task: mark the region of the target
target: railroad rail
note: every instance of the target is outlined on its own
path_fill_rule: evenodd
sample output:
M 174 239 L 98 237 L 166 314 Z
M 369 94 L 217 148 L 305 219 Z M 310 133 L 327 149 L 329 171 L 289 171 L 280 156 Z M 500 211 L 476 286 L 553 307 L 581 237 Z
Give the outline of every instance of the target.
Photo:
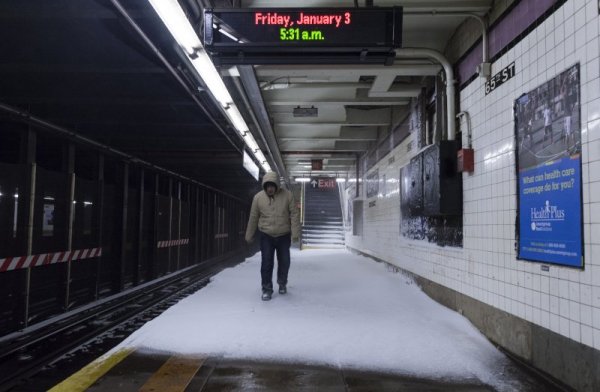
M 102 303 L 76 311 L 65 317 L 57 317 L 56 321 L 5 337 L 0 339 L 0 392 L 9 391 L 23 384 L 27 384 L 31 379 L 43 370 L 51 370 L 52 376 L 45 375 L 43 383 L 58 382 L 71 371 L 75 371 L 95 357 L 118 343 L 142 325 L 151 320 L 182 299 L 208 284 L 210 278 L 225 268 L 235 265 L 244 259 L 238 254 L 230 254 L 225 256 L 206 261 L 182 271 L 148 283 Z M 73 353 L 79 350 L 84 352 L 83 358 L 78 360 L 76 364 L 57 369 L 57 363 L 69 353 Z M 104 338 L 102 336 L 110 331 L 119 331 Z M 101 346 L 101 349 L 90 349 L 90 345 Z

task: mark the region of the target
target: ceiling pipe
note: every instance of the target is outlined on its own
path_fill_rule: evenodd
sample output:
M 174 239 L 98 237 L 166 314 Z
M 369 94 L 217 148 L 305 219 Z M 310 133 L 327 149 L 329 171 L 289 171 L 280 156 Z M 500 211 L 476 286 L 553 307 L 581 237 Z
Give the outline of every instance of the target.
M 472 149 L 472 138 L 471 121 L 469 113 L 466 111 L 460 111 L 456 116 L 459 121 L 464 117 L 465 117 L 467 130 L 467 140 L 468 148 Z
M 447 140 L 455 140 L 456 131 L 455 116 L 456 116 L 455 97 L 455 84 L 453 68 L 449 61 L 439 52 L 433 49 L 419 48 L 401 48 L 396 50 L 396 58 L 427 58 L 432 59 L 440 63 L 444 69 L 446 76 L 446 90 L 447 112 Z
M 489 55 L 488 48 L 487 25 L 486 19 L 474 13 L 467 12 L 447 11 L 441 11 L 433 10 L 431 11 L 404 11 L 405 16 L 406 15 L 438 16 L 446 17 L 459 16 L 464 16 L 473 18 L 477 19 L 480 23 L 482 28 L 482 62 L 487 64 Z
M 275 166 L 279 168 L 278 174 L 284 177 L 284 180 L 289 187 L 291 182 L 284 162 L 270 121 L 268 116 L 256 75 L 252 66 L 237 66 L 240 82 L 236 76 L 233 79 L 242 96 L 247 107 L 248 107 L 254 121 L 257 125 L 257 129 L 262 139 L 270 154 L 272 160 Z M 247 93 L 250 98 L 250 103 L 245 99 Z
M 277 151 L 277 155 L 275 155 L 266 140 L 264 134 L 257 118 L 251 105 L 246 96 L 246 94 L 242 85 L 238 78 L 233 78 L 233 81 L 238 91 L 240 96 L 244 103 L 260 136 L 262 141 L 265 146 L 268 153 L 272 160 L 277 172 L 285 178 L 285 182 L 289 185 L 290 181 L 284 165 L 283 164 L 279 151 Z

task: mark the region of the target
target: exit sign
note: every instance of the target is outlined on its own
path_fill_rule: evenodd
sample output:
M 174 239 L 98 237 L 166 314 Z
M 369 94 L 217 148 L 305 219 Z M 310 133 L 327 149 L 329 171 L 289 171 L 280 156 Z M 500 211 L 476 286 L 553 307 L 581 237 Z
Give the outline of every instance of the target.
M 314 189 L 319 189 L 326 190 L 335 189 L 336 187 L 336 179 L 334 178 L 312 178 L 310 182 L 311 187 Z

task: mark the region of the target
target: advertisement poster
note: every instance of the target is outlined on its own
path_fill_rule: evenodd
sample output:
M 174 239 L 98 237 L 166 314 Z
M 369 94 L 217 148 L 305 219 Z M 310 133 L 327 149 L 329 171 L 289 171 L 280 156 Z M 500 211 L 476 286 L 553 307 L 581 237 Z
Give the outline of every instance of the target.
M 366 194 L 367 198 L 369 198 L 377 196 L 379 192 L 379 177 L 378 170 L 375 170 L 366 176 Z
M 582 198 L 581 171 L 580 69 L 579 64 L 575 64 L 551 80 L 516 99 L 514 108 L 517 151 L 518 239 L 518 258 L 526 260 L 583 268 Z
M 55 208 L 54 204 L 50 204 L 44 203 L 43 208 L 42 236 L 54 236 L 54 212 Z
M 346 195 L 347 195 L 346 219 L 346 228 L 345 226 L 346 231 L 350 231 L 352 227 L 353 213 L 353 204 L 356 190 L 354 185 L 353 185 L 348 188 Z

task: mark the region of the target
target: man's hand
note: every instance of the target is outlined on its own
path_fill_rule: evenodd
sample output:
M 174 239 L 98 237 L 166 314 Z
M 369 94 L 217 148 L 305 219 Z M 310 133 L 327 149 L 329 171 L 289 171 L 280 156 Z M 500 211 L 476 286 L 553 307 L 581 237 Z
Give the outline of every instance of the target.
M 248 244 L 252 244 L 254 241 L 254 237 L 248 238 L 250 237 L 246 237 L 245 239 Z
M 293 237 L 291 238 L 293 239 L 291 239 L 293 243 L 297 243 L 299 241 L 299 237 L 297 236 Z

